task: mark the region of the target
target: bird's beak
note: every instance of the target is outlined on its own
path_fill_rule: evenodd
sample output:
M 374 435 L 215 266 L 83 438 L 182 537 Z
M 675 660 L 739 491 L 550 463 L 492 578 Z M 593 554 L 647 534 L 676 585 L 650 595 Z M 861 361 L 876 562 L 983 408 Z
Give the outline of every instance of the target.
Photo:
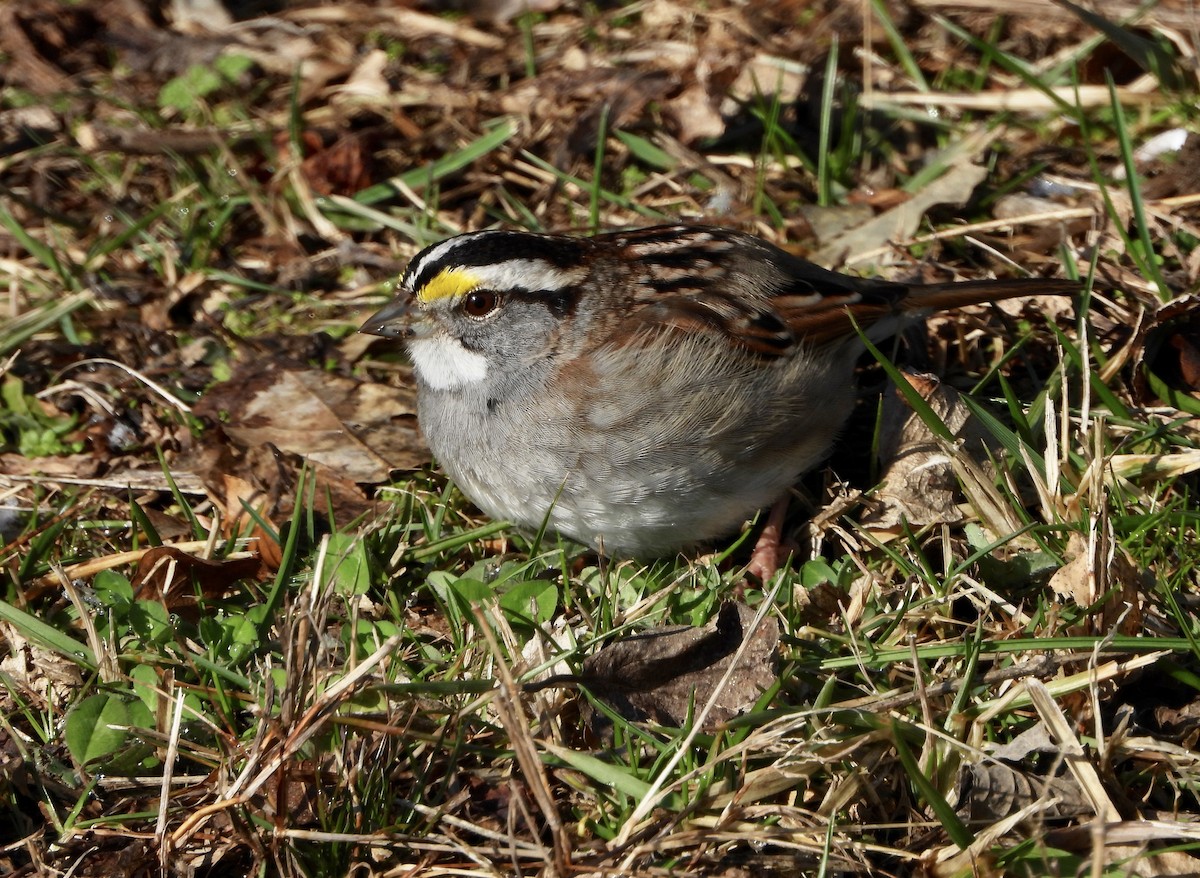
M 428 313 L 407 298 L 397 298 L 370 317 L 360 328 L 359 332 L 387 338 L 400 338 L 404 339 L 427 336 L 433 329 L 433 321 Z

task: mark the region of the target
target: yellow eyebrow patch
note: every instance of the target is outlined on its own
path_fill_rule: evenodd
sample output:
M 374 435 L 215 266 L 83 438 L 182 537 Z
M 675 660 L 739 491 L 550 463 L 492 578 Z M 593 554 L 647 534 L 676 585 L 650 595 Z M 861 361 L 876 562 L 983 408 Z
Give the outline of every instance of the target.
M 424 285 L 417 293 L 417 300 L 426 303 L 441 299 L 457 297 L 466 293 L 480 285 L 481 279 L 475 274 L 467 270 L 459 268 L 446 268 Z

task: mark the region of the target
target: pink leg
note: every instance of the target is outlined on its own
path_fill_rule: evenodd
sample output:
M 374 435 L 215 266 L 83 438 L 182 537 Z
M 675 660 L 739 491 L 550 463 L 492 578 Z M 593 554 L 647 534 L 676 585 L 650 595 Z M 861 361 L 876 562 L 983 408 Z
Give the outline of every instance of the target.
M 753 549 L 747 570 L 750 575 L 757 577 L 760 582 L 766 583 L 778 570 L 783 556 L 782 537 L 782 530 L 789 499 L 786 495 L 773 504 L 764 527 Z

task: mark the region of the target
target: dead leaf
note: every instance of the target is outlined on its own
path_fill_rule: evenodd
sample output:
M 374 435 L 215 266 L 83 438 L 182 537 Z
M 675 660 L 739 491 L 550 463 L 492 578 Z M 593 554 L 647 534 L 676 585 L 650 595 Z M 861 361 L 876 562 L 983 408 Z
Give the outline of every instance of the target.
M 935 180 L 907 201 L 879 215 L 824 245 L 814 256 L 814 260 L 824 265 L 834 266 L 853 263 L 861 256 L 887 249 L 892 243 L 909 240 L 920 226 L 930 208 L 939 204 L 961 204 L 966 202 L 977 185 L 987 177 L 987 168 L 964 161 L 950 167 L 945 174 Z
M 1057 249 L 1072 235 L 1086 231 L 1094 221 L 1089 210 L 1085 216 L 1073 215 L 1063 217 L 1064 208 L 1075 207 L 1076 198 L 1069 201 L 1036 196 L 1023 192 L 1013 192 L 998 198 L 992 209 L 993 218 L 1004 220 L 1025 220 L 1014 223 L 997 234 L 980 236 L 1002 251 L 1020 253 L 1019 261 L 1025 264 L 1061 259 Z
M 221 32 L 231 27 L 233 19 L 228 10 L 217 0 L 171 0 L 170 7 L 174 27 L 178 30 L 186 32 L 206 33 Z
M 847 205 L 862 207 L 868 207 L 879 210 L 886 210 L 894 208 L 909 201 L 911 196 L 903 190 L 891 187 L 880 189 L 859 186 L 860 187 L 847 193 Z
M 27 638 L 17 626 L 0 620 L 0 642 L 5 643 L 4 656 L 0 661 L 0 672 L 6 681 L 4 700 L 11 698 L 14 691 L 19 691 L 27 703 L 27 707 L 39 711 L 44 710 L 47 706 L 60 704 L 77 692 L 83 684 L 83 671 L 76 662 Z M 15 712 L 5 709 L 6 715 L 14 716 Z
M 1067 818 L 1092 812 L 1092 808 L 1077 781 L 1069 774 L 1047 777 L 1015 769 L 999 762 L 987 762 L 961 765 L 957 781 L 956 811 L 963 819 L 991 823 L 1021 810 L 1037 802 L 1054 798 L 1058 801 L 1037 813 L 1040 818 Z
M 0 142 L 7 153 L 14 153 L 23 149 L 29 149 L 41 143 L 45 143 L 60 133 L 64 127 L 63 121 L 47 107 L 34 105 L 0 110 Z
M 314 369 L 251 365 L 240 368 L 229 380 L 209 390 L 194 411 L 221 424 L 227 436 L 246 449 L 269 445 L 324 465 L 360 484 L 384 482 L 392 469 L 417 469 L 431 458 L 417 430 L 414 388 L 410 385 L 397 388 L 363 382 Z
M 269 574 L 261 558 L 256 555 L 226 559 L 203 559 L 186 553 L 174 547 L 164 546 L 149 549 L 139 561 L 131 582 L 136 598 L 160 601 L 172 612 L 184 615 L 197 614 L 198 596 L 208 600 L 215 600 L 229 595 L 235 582 L 250 579 L 265 581 Z
M 808 588 L 798 587 L 793 592 L 792 600 L 804 621 L 815 626 L 833 627 L 841 621 L 846 592 L 830 582 L 822 582 Z
M 61 19 L 43 14 L 28 18 L 21 15 L 22 7 L 17 4 L 1 4 L 0 9 L 0 46 L 6 57 L 6 80 L 19 84 L 35 94 L 43 95 L 64 93 L 71 89 L 71 79 L 38 51 L 30 32 L 36 32 L 40 42 L 56 52 L 61 52 L 71 38 L 65 32 L 68 21 L 77 25 L 76 16 L 83 15 L 82 11 L 74 14 L 66 8 L 59 10 Z
M 1115 544 L 1102 522 L 1096 529 L 1096 537 L 1090 541 L 1078 533 L 1072 533 L 1065 554 L 1068 562 L 1052 575 L 1049 584 L 1054 592 L 1081 607 L 1090 607 L 1103 596 L 1108 596 L 1098 616 L 1092 617 L 1094 633 L 1106 633 L 1119 622 L 1121 634 L 1142 634 L 1141 588 L 1143 576 L 1133 565 L 1122 548 Z
M 813 237 L 819 242 L 832 241 L 867 222 L 875 215 L 870 206 L 864 204 L 824 205 L 800 205 L 797 211 L 807 223 Z
M 1200 295 L 1193 294 L 1177 298 L 1167 303 L 1146 319 L 1135 340 L 1135 365 L 1134 388 L 1136 401 L 1144 405 L 1160 401 L 1182 407 L 1200 400 Z
M 960 522 L 965 517 L 958 504 L 959 487 L 949 452 L 905 401 L 898 389 L 884 396 L 879 456 L 884 469 L 880 488 L 873 498 L 871 510 L 863 519 L 863 525 L 874 531 L 892 531 L 905 521 L 914 526 Z M 979 439 L 979 430 L 954 389 L 943 384 L 933 375 L 905 374 L 908 380 L 955 435 Z
M 995 758 L 1010 763 L 1017 763 L 1044 754 L 1057 754 L 1060 748 L 1051 736 L 1048 729 L 1044 723 L 1040 722 L 1022 731 L 1014 738 L 1006 742 L 990 742 L 984 745 L 988 753 Z
M 673 121 L 677 138 L 684 143 L 692 143 L 721 136 L 725 129 L 725 121 L 717 110 L 712 96 L 699 83 L 686 88 L 678 95 L 666 103 L 663 108 L 664 113 Z
M 92 454 L 74 454 L 55 457 L 28 457 L 13 453 L 0 454 L 0 475 L 16 477 L 33 477 L 38 476 L 53 480 L 57 477 L 72 479 L 96 479 L 103 468 Z
M 1188 736 L 1194 736 L 1200 729 L 1200 700 L 1191 699 L 1178 708 L 1162 704 L 1154 707 L 1152 713 L 1159 728 L 1178 739 Z
M 1130 878 L 1197 878 L 1200 874 L 1200 860 L 1183 851 L 1166 850 L 1158 853 L 1152 847 L 1157 841 L 1194 843 L 1195 831 L 1194 815 L 1179 813 L 1171 816 L 1179 819 L 1139 819 L 1105 822 L 1099 849 L 1096 826 L 1090 821 L 1053 829 L 1041 836 L 1048 847 L 1072 852 L 1083 859 L 1108 864 L 1120 863 L 1121 874 Z
M 248 537 L 268 568 L 276 571 L 282 560 L 282 549 L 277 535 L 281 533 L 276 520 L 294 501 L 295 481 L 290 472 L 281 472 L 278 462 L 269 449 L 255 449 L 241 459 L 250 464 L 248 469 L 229 470 L 224 467 L 210 474 L 209 496 L 222 514 L 220 519 L 223 536 L 228 539 L 240 536 Z M 270 459 L 265 467 L 260 464 Z M 219 490 L 212 490 L 219 484 Z
M 295 493 L 303 463 L 299 456 L 286 454 L 270 445 L 239 449 L 216 443 L 210 435 L 205 445 L 189 454 L 188 464 L 199 476 L 211 501 L 220 513 L 222 532 L 225 537 L 250 537 L 268 568 L 278 569 L 281 549 L 273 534 L 281 533 L 280 523 L 291 519 L 296 501 Z M 374 502 L 347 476 L 327 466 L 308 463 L 310 492 L 303 502 L 315 501 L 314 511 L 323 517 L 328 512 L 332 517 L 331 526 L 344 527 L 374 508 Z
M 714 621 L 705 627 L 671 626 L 616 640 L 585 660 L 581 682 L 619 714 L 632 721 L 678 726 L 686 723 L 690 711 L 701 707 L 709 701 L 747 635 L 752 639 L 719 699 L 706 718 L 705 728 L 715 728 L 747 708 L 775 681 L 775 655 L 779 637 L 778 624 L 767 617 L 753 633 L 746 630 L 755 617 L 755 611 L 742 603 L 723 605 Z M 591 711 L 589 722 L 595 735 L 603 741 L 611 735 L 611 722 L 598 711 Z
M 351 196 L 372 184 L 374 180 L 371 155 L 373 148 L 369 138 L 361 134 L 341 134 L 307 129 L 299 133 L 299 141 L 305 157 L 299 162 L 300 173 L 313 191 L 319 194 Z M 278 164 L 285 166 L 295 163 L 290 133 L 281 131 L 274 138 Z
M 333 103 L 384 101 L 388 99 L 391 93 L 391 87 L 387 80 L 385 73 L 389 61 L 388 54 L 380 48 L 367 53 L 358 63 L 344 84 L 334 89 Z
M 430 3 L 433 8 L 443 7 L 463 12 L 476 20 L 502 24 L 520 15 L 532 12 L 541 13 L 549 13 L 559 8 L 562 4 L 562 0 L 461 0 L 457 3 Z

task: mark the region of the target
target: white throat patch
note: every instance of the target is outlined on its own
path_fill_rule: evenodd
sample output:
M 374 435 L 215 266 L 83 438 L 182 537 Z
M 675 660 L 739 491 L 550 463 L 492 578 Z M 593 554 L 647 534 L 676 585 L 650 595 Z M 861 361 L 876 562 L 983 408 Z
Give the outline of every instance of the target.
M 484 381 L 488 373 L 488 362 L 482 355 L 469 351 L 457 340 L 445 335 L 436 335 L 431 337 L 411 339 L 406 344 L 419 377 L 434 390 L 449 390 Z

